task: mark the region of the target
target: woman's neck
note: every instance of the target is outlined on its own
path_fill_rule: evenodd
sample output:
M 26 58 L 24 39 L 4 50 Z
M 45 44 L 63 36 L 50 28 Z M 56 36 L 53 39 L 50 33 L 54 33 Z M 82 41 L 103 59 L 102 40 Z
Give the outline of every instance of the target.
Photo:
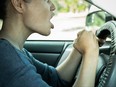
M 3 25 L 3 28 L 0 32 L 0 37 L 5 39 L 9 41 L 13 46 L 20 50 L 22 50 L 22 49 L 24 45 L 25 41 L 32 32 L 31 32 L 23 26 L 21 25 L 24 25 L 20 22 L 15 20 L 15 23 L 12 19 L 12 22 L 11 19 L 9 23 L 9 20 L 6 20 Z

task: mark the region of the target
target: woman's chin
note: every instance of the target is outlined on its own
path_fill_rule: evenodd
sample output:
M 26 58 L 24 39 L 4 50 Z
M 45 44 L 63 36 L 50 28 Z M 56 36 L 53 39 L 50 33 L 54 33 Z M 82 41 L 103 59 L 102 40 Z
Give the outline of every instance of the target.
M 51 30 L 47 31 L 40 34 L 44 36 L 49 36 L 51 34 Z
M 44 36 L 49 36 L 51 32 L 44 34 Z

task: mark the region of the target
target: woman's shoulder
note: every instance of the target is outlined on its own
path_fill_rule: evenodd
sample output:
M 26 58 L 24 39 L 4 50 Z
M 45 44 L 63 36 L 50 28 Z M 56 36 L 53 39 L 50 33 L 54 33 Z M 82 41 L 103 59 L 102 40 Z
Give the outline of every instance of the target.
M 0 52 L 3 52 L 5 50 L 10 50 L 11 47 L 12 49 L 12 47 L 7 40 L 3 39 L 0 39 Z
M 10 51 L 10 53 L 13 49 L 12 45 L 6 40 L 4 39 L 0 39 L 0 53 L 7 53 L 5 52 Z
M 18 57 L 17 53 L 13 46 L 6 40 L 4 39 L 0 39 L 0 59 L 3 63 L 3 60 L 5 62 L 6 61 L 10 61 L 15 58 Z

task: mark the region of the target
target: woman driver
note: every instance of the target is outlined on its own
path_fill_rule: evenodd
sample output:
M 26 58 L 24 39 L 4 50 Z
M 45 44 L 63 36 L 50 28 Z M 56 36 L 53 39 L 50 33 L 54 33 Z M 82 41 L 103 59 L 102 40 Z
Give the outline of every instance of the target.
M 0 32 L 0 87 L 52 87 L 68 87 L 72 80 L 75 74 L 77 68 L 82 56 L 82 63 L 80 71 L 79 77 L 75 82 L 72 87 L 94 87 L 95 77 L 96 73 L 96 69 L 98 57 L 99 50 L 98 47 L 98 43 L 95 36 L 92 32 L 88 31 L 90 32 L 84 30 L 78 34 L 77 38 L 74 42 L 74 47 L 71 52 L 67 58 L 62 64 L 55 68 L 51 66 L 49 66 L 38 61 L 25 49 L 23 47 L 26 40 L 29 36 L 30 35 L 35 32 L 45 36 L 49 35 L 51 31 L 51 28 L 53 28 L 53 24 L 50 21 L 53 15 L 53 11 L 55 10 L 55 7 L 51 1 L 52 0 L 0 0 L 0 17 L 3 21 L 3 24 L 2 29 Z

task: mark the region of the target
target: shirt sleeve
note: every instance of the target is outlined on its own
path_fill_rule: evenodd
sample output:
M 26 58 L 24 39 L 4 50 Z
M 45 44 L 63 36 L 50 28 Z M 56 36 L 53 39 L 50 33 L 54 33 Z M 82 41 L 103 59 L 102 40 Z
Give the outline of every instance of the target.
M 19 72 L 15 75 L 14 76 L 12 80 L 7 84 L 7 87 L 53 87 L 49 85 L 42 79 L 40 74 L 37 74 L 33 66 L 29 65 L 30 66 L 27 66 L 24 68 Z
M 41 75 L 36 72 L 36 68 L 25 58 L 27 57 L 20 52 L 18 54 L 17 52 L 13 46 L 12 46 L 5 40 L 4 42 L 3 40 L 0 44 L 0 49 L 2 49 L 2 51 L 0 51 L 0 56 L 1 54 L 0 60 L 1 58 L 0 63 L 0 87 L 53 87 L 49 85 L 42 79 Z
M 32 61 L 32 62 L 36 68 L 38 73 L 41 75 L 43 80 L 48 84 L 54 87 L 68 87 L 69 85 L 69 83 L 68 82 L 63 80 L 64 79 L 61 79 L 57 72 L 57 70 L 53 67 L 43 63 L 35 59 L 32 55 L 32 54 L 27 51 L 28 52 L 28 56 L 30 56 L 30 57 Z

